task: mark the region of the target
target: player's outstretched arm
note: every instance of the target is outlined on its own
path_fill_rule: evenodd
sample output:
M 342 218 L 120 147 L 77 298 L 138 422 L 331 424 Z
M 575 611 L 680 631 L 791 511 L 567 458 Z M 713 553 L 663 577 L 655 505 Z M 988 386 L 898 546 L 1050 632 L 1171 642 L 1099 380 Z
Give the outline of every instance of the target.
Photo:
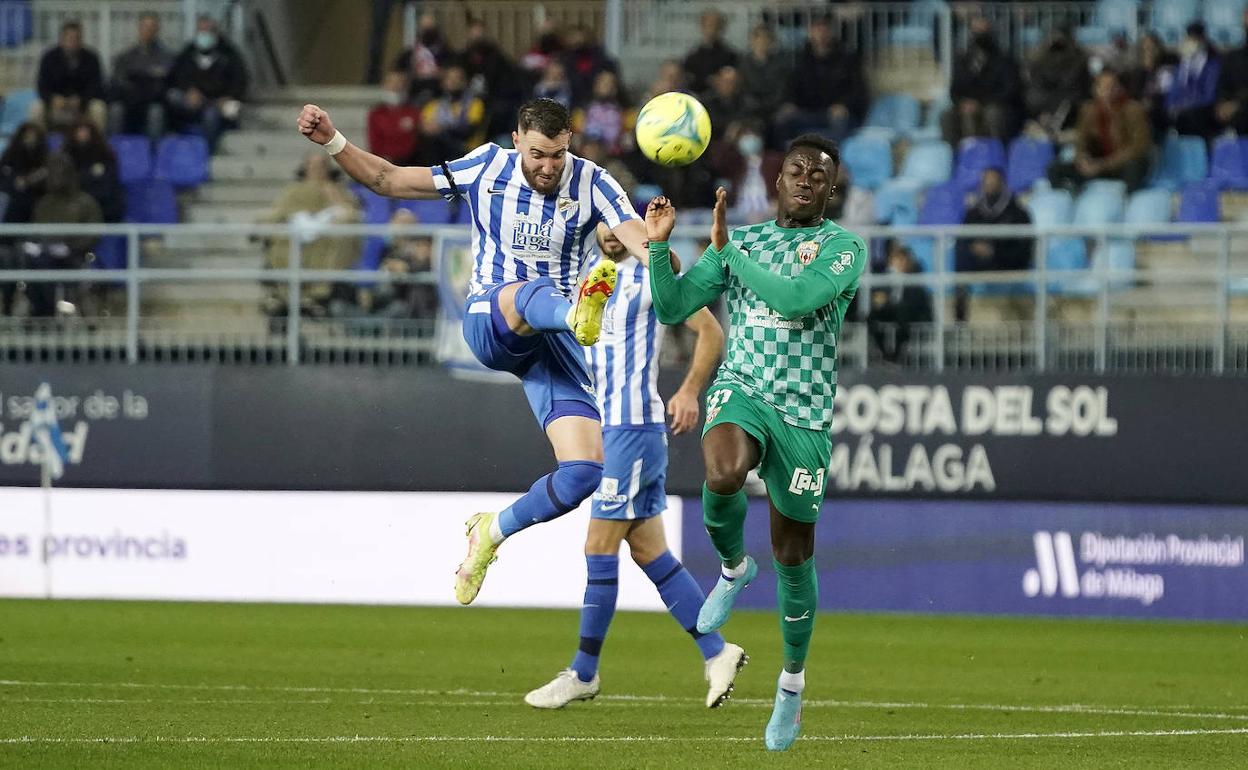
M 658 319 L 665 324 L 681 323 L 722 294 L 726 287 L 724 270 L 718 256 L 711 258 L 709 249 L 685 275 L 676 277 L 667 240 L 675 224 L 675 210 L 664 196 L 652 200 L 646 210 L 646 230 L 650 260 L 650 280 L 653 303 Z
M 667 412 L 672 417 L 671 426 L 674 434 L 679 434 L 697 427 L 701 394 L 720 360 L 725 338 L 722 328 L 715 316 L 706 308 L 702 308 L 686 321 L 686 326 L 696 333 L 695 345 L 689 369 L 680 387 L 668 401 Z
M 434 183 L 432 169 L 425 167 L 406 167 L 398 166 L 350 143 L 334 128 L 328 113 L 315 105 L 304 105 L 297 121 L 298 130 L 313 143 L 324 146 L 341 168 L 356 181 L 381 195 L 398 198 L 436 199 L 441 196 Z
M 846 236 L 826 242 L 817 257 L 795 278 L 786 278 L 769 271 L 747 257 L 729 242 L 720 254 L 732 272 L 773 310 L 787 320 L 800 318 L 828 304 L 859 278 L 866 264 L 866 249 L 861 239 L 855 236 Z

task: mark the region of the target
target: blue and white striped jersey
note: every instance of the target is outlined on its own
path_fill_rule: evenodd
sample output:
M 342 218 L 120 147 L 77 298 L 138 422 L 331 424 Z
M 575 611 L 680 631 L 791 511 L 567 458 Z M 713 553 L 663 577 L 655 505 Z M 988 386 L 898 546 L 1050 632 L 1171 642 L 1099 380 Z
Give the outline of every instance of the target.
M 639 218 L 623 189 L 603 168 L 568 153 L 559 191 L 550 197 L 532 189 L 522 173 L 520 152 L 489 143 L 448 164 L 457 190 L 470 206 L 474 231 L 472 241 L 475 265 L 468 296 L 475 296 L 488 287 L 501 283 L 549 276 L 564 295 L 572 296 L 582 266 L 594 249 L 596 224 L 601 221 L 614 228 L 626 220 Z M 435 187 L 446 196 L 453 188 L 439 165 L 432 168 Z
M 645 267 L 634 256 L 618 262 L 617 286 L 605 309 L 601 335 L 598 343 L 587 349 L 603 420 L 604 427 L 621 427 L 663 426 L 665 422 L 664 405 L 658 393 L 657 381 L 662 330 L 653 309 L 648 275 Z

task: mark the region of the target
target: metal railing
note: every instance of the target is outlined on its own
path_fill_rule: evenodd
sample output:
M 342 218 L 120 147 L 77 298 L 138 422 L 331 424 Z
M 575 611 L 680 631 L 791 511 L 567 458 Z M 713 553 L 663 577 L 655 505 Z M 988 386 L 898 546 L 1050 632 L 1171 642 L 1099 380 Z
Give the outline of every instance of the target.
M 932 272 L 916 274 L 864 273 L 857 295 L 864 318 L 874 291 L 919 285 L 930 292 L 933 322 L 908 326 L 909 342 L 896 363 L 936 370 L 1051 371 L 1248 373 L 1248 225 L 1167 225 L 1050 228 L 934 226 L 864 228 L 860 233 L 878 254 L 883 239 L 895 238 L 932 249 Z M 150 287 L 175 285 L 208 287 L 228 300 L 230 293 L 264 284 L 283 286 L 288 297 L 298 297 L 308 283 L 375 284 L 383 274 L 356 270 L 309 270 L 302 263 L 304 231 L 287 225 L 6 225 L 0 226 L 0 242 L 78 235 L 120 235 L 128 241 L 124 270 L 0 270 L 0 282 L 115 284 L 123 298 L 116 318 L 12 319 L 0 327 L 0 360 L 208 361 L 249 363 L 308 362 L 413 365 L 431 361 L 436 330 L 431 323 L 348 317 L 305 318 L 297 302 L 288 302 L 283 317 L 267 320 L 256 309 L 250 321 L 233 313 L 178 324 L 144 309 Z M 146 242 L 167 239 L 178 247 L 222 237 L 289 238 L 289 267 L 172 268 L 150 266 L 144 256 Z M 1037 269 L 1017 272 L 954 272 L 949 258 L 959 239 L 1033 238 Z M 454 226 L 332 225 L 317 230 L 316 237 L 429 236 L 436 266 L 431 274 L 387 277 L 396 283 L 455 283 L 438 274 L 444 250 L 465 248 L 467 228 Z M 871 329 L 861 321 L 847 323 L 840 344 L 843 367 L 865 367 L 877 359 Z M 1083 241 L 1091 262 L 1090 269 L 1050 270 L 1042 257 L 1058 241 Z M 1117 244 L 1129 244 L 1140 255 L 1152 250 L 1149 267 L 1110 263 L 1110 253 L 1123 254 Z M 707 233 L 704 225 L 682 225 L 672 238 L 687 250 Z M 963 291 L 971 298 L 970 321 L 955 321 L 951 300 Z M 981 319 L 996 303 L 997 318 Z

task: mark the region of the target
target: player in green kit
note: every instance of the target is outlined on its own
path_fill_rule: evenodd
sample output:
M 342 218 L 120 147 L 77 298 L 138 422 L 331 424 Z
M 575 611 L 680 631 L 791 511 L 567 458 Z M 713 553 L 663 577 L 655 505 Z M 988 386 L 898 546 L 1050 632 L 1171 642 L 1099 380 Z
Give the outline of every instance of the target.
M 805 135 L 791 141 L 777 182 L 778 212 L 775 220 L 727 231 L 725 191 L 717 191 L 710 247 L 686 274 L 677 278 L 672 269 L 667 241 L 675 222 L 675 211 L 664 197 L 654 199 L 646 211 L 653 305 L 661 322 L 674 325 L 725 293 L 731 315 L 727 356 L 709 392 L 702 444 L 707 476 L 703 491 L 704 523 L 723 564 L 721 577 L 699 613 L 697 630 L 705 634 L 725 624 L 737 595 L 757 576 L 758 566 L 744 550 L 743 527 L 748 503 L 742 489 L 748 472 L 757 466 L 766 485 L 770 504 L 770 529 L 785 656 L 774 708 L 764 735 L 769 750 L 786 750 L 799 735 L 804 671 L 819 594 L 813 558 L 815 524 L 819 516 L 831 447 L 831 422 L 837 375 L 837 344 L 846 310 L 855 293 L 868 256 L 862 239 L 822 216 L 838 170 L 840 153 L 833 143 L 817 135 Z

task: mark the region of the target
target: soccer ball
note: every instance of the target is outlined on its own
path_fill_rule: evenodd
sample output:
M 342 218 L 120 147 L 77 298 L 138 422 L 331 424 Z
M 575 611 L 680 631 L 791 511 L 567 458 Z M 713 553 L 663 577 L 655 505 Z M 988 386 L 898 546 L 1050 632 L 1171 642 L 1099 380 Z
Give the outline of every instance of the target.
M 698 100 L 687 94 L 676 92 L 668 92 L 655 97 L 645 104 L 638 115 L 635 132 L 638 146 L 647 158 L 663 166 L 682 166 L 693 162 L 702 155 L 710 141 L 712 128 L 708 112 Z

